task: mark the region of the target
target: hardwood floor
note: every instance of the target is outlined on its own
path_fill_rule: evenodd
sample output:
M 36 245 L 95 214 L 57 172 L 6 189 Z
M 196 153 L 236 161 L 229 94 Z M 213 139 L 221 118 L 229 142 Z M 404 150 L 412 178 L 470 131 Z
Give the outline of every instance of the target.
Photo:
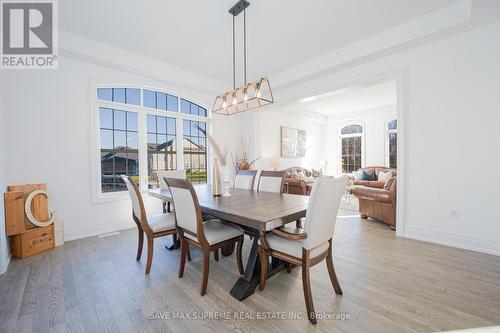
M 167 251 L 163 246 L 165 239 L 156 239 L 152 269 L 148 277 L 144 275 L 145 259 L 136 263 L 137 233 L 135 229 L 123 231 L 120 235 L 101 239 L 95 237 L 69 242 L 53 251 L 23 260 L 12 260 L 7 272 L 0 276 L 0 332 L 125 332 L 144 331 L 185 332 L 213 330 L 219 332 L 265 332 L 274 331 L 301 332 L 310 331 L 333 332 L 426 332 L 495 325 L 500 325 L 500 257 L 493 256 L 395 237 L 393 232 L 387 226 L 371 221 L 362 221 L 357 217 L 349 217 L 353 211 L 342 211 L 336 227 L 333 249 L 335 268 L 345 295 L 336 297 L 325 265 L 314 266 L 311 271 L 312 290 L 316 313 L 344 313 L 351 317 L 347 320 L 320 319 L 315 327 L 305 319 L 238 319 L 218 320 L 150 319 L 151 315 L 158 317 L 170 313 L 189 313 L 193 319 L 195 314 L 215 312 L 241 312 L 241 316 L 257 316 L 257 312 L 298 313 L 303 315 L 305 311 L 300 268 L 294 268 L 290 275 L 283 271 L 269 279 L 263 292 L 258 291 L 241 303 L 229 296 L 229 290 L 239 276 L 234 256 L 221 258 L 219 262 L 211 261 L 207 294 L 203 298 L 199 294 L 202 265 L 201 251 L 192 248 L 192 262 L 187 262 L 183 279 L 176 278 L 180 251 Z M 245 238 L 243 257 L 246 261 L 251 242 Z

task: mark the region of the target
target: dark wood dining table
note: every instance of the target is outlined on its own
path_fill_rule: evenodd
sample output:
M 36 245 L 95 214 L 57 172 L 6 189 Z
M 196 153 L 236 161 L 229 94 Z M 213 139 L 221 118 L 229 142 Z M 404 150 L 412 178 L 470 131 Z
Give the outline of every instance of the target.
M 213 197 L 211 185 L 206 184 L 194 185 L 203 214 L 219 219 L 240 225 L 245 231 L 245 233 L 253 237 L 252 245 L 246 265 L 244 276 L 240 277 L 229 293 L 238 300 L 242 300 L 251 295 L 254 291 L 259 282 L 260 264 L 258 249 L 259 234 L 305 217 L 309 197 L 307 196 L 237 189 L 231 189 L 231 196 L 225 197 L 221 196 Z M 153 189 L 148 192 L 152 196 L 161 200 L 165 203 L 173 203 L 170 192 L 166 189 Z M 273 258 L 268 276 L 273 275 L 284 267 L 283 263 Z

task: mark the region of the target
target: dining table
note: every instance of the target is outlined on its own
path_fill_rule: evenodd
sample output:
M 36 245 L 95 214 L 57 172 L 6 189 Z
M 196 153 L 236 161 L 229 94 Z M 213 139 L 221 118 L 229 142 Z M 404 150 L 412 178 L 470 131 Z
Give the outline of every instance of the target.
M 291 222 L 298 221 L 306 215 L 309 197 L 307 196 L 232 188 L 229 196 L 214 196 L 211 184 L 195 184 L 193 186 L 197 195 L 200 207 L 204 216 L 218 219 L 239 225 L 253 239 L 246 265 L 244 275 L 236 281 L 230 292 L 233 297 L 241 301 L 252 294 L 259 282 L 260 274 L 260 263 L 258 248 L 260 235 Z M 174 203 L 169 189 L 149 189 L 150 196 L 161 199 L 165 207 Z M 268 272 L 268 278 L 285 268 L 285 263 L 273 257 Z M 231 250 L 222 250 L 223 255 L 231 255 Z

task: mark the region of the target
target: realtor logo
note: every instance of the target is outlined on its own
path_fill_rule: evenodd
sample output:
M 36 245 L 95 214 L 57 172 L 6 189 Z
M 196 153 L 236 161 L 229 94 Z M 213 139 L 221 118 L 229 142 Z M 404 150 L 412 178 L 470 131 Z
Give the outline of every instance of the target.
M 2 31 L 2 52 L 1 69 L 48 69 L 57 68 L 58 57 L 57 52 L 57 13 L 55 0 L 39 0 L 30 2 L 8 1 L 2 1 L 1 5 Z

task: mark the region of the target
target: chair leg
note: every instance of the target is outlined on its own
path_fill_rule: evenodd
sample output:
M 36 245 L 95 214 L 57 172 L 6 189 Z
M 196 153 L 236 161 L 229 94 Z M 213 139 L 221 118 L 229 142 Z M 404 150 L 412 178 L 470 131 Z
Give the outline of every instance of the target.
M 143 248 L 144 236 L 144 232 L 142 229 L 138 229 L 138 248 L 137 253 L 136 260 L 140 260 L 141 258 Z
M 186 240 L 186 247 L 187 259 L 190 263 L 191 261 L 191 256 L 189 243 Z
M 215 249 L 214 252 L 214 258 L 217 263 L 219 260 L 219 249 Z
M 147 236 L 148 250 L 147 260 L 145 272 L 146 275 L 150 273 L 153 255 L 154 249 L 154 240 L 152 236 L 151 234 L 151 236 Z
M 201 293 L 200 291 L 201 296 L 205 295 L 206 293 L 207 288 L 209 271 L 210 253 L 209 249 L 203 249 L 203 273 L 201 285 Z
M 329 252 L 329 253 L 326 259 L 326 263 L 331 281 L 336 294 L 341 295 L 343 295 L 343 292 L 341 288 L 334 269 L 333 260 L 333 256 L 331 251 L 331 247 L 330 245 Z
M 237 243 L 237 247 L 236 254 L 237 264 L 240 275 L 242 275 L 244 274 L 244 270 L 242 262 L 242 247 L 244 240 L 244 236 L 242 235 Z
M 268 256 L 263 248 L 259 246 L 259 253 L 261 265 L 261 271 L 260 276 L 259 289 L 262 291 L 264 289 L 267 277 L 267 272 L 269 263 Z
M 313 324 L 316 324 L 317 322 L 314 309 L 311 288 L 310 284 L 309 257 L 309 252 L 303 248 L 302 265 L 302 278 L 304 294 L 306 306 L 307 313 L 309 321 Z
M 185 265 L 187 252 L 188 250 L 188 243 L 185 239 L 181 239 L 181 247 L 180 252 L 181 250 L 180 257 L 179 267 L 178 276 L 180 278 L 184 277 L 183 276 Z
M 299 220 L 296 220 L 296 228 L 302 228 L 302 226 L 301 219 L 297 219 Z
M 287 262 L 286 261 L 285 265 L 287 273 L 291 273 L 292 271 L 292 264 Z

